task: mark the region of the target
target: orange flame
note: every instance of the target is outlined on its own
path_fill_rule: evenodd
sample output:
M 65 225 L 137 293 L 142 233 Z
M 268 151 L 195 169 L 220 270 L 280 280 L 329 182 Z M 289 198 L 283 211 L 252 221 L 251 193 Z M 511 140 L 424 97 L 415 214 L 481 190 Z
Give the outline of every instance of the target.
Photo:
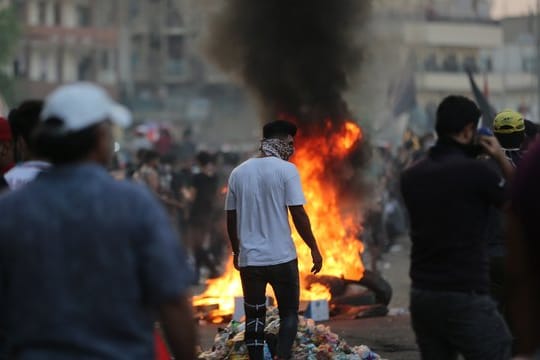
M 309 215 L 314 233 L 324 260 L 323 268 L 320 274 L 358 280 L 363 276 L 364 268 L 360 259 L 360 254 L 363 250 L 363 245 L 357 237 L 360 227 L 360 219 L 355 211 L 346 214 L 340 206 L 338 190 L 328 175 L 326 165 L 330 162 L 342 162 L 360 142 L 363 135 L 360 127 L 352 121 L 346 121 L 337 131 L 332 128 L 332 121 L 326 120 L 327 133 L 301 138 L 293 159 L 300 172 L 307 202 L 306 210 Z M 234 310 L 234 298 L 243 295 L 239 273 L 232 267 L 232 260 L 230 258 L 224 275 L 217 279 L 209 280 L 207 289 L 202 295 L 194 297 L 194 306 L 219 304 L 219 310 L 212 313 L 212 317 L 232 314 Z M 312 265 L 311 252 L 295 231 L 293 237 L 298 252 L 299 268 L 301 276 L 301 300 L 331 299 L 329 289 L 320 284 L 313 284 L 308 287 L 304 279 L 310 272 Z

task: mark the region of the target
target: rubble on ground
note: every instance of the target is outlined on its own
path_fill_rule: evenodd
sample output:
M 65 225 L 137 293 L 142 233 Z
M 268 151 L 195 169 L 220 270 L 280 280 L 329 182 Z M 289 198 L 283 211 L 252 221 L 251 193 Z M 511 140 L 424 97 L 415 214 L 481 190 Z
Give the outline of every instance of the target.
M 336 334 L 331 332 L 330 327 L 321 324 L 317 324 L 311 319 L 306 319 L 300 315 L 297 337 L 293 347 L 292 359 L 298 360 L 382 360 L 380 356 L 371 351 L 366 345 L 355 346 L 350 346 Z M 232 321 L 227 327 L 219 330 L 216 336 L 212 350 L 206 351 L 199 354 L 198 358 L 206 360 L 220 360 L 224 359 L 239 360 L 248 360 L 247 349 L 244 342 L 245 323 Z M 271 308 L 267 313 L 265 333 L 268 336 L 277 335 L 279 330 L 279 317 L 277 308 Z

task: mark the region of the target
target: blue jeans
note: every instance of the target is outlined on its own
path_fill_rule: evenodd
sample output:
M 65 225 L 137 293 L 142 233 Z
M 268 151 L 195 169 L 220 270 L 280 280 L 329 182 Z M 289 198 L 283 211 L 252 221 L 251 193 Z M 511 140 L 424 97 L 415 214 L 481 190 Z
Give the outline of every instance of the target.
M 471 293 L 433 291 L 412 289 L 410 307 L 412 324 L 420 351 L 422 360 L 457 360 L 459 353 L 467 360 L 506 360 L 511 358 L 511 345 L 512 339 L 506 323 L 497 310 L 495 302 L 487 295 Z
M 244 296 L 244 306 L 246 317 L 246 325 L 245 340 L 248 350 L 250 360 L 263 360 L 263 348 L 265 337 L 264 331 L 266 314 L 266 285 L 271 284 L 277 299 L 280 321 L 276 355 L 280 358 L 289 359 L 291 355 L 292 346 L 297 334 L 299 301 L 299 275 L 297 259 L 283 264 L 268 266 L 251 266 L 240 268 L 240 273 Z

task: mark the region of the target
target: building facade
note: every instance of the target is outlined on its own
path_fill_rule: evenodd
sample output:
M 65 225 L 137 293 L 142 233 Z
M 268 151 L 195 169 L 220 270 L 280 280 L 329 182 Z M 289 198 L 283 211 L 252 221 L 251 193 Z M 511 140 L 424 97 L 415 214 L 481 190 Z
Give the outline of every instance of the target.
M 12 0 L 11 5 L 15 9 L 22 31 L 19 47 L 13 63 L 13 75 L 16 79 L 19 98 L 42 98 L 59 84 L 77 81 L 92 81 L 104 86 L 115 96 L 118 92 L 118 31 L 116 27 L 119 9 L 117 1 L 65 0 Z

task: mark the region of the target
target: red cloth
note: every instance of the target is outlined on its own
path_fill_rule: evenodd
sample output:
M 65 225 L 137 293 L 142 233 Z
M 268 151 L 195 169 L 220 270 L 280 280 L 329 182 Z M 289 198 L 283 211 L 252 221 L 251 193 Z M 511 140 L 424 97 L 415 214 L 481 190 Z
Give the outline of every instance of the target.
M 155 352 L 156 356 L 155 359 L 158 360 L 170 360 L 171 358 L 167 347 L 159 331 L 155 329 Z
M 3 117 L 0 117 L 0 141 L 11 141 L 12 139 L 12 135 L 10 126 L 8 120 Z

